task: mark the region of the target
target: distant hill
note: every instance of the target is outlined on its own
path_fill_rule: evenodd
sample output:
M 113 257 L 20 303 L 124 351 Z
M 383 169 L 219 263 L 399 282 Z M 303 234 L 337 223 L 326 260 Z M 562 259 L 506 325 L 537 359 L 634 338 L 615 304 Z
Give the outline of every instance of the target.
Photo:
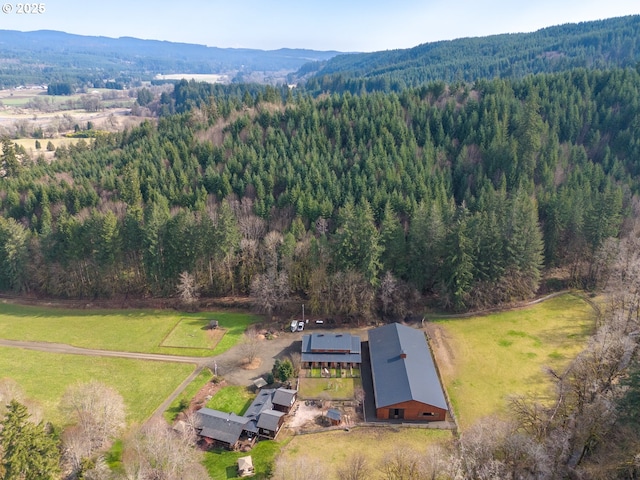
M 578 67 L 601 68 L 635 66 L 640 60 L 640 14 L 598 21 L 549 27 L 532 33 L 508 34 L 427 43 L 408 49 L 355 54 L 339 55 L 325 62 L 305 64 L 296 74 L 291 76 L 291 81 L 307 78 L 307 89 L 315 93 L 324 92 L 397 91 L 406 87 L 415 86 L 431 81 L 474 81 L 480 78 L 520 78 L 532 73 L 555 72 Z
M 116 38 L 84 36 L 46 30 L 30 32 L 0 30 L 0 86 L 11 86 L 30 83 L 47 83 L 53 81 L 78 81 L 82 82 L 108 78 L 128 81 L 132 79 L 150 79 L 156 74 L 186 73 L 246 75 L 255 72 L 293 72 L 309 61 L 327 60 L 339 53 L 334 51 L 317 51 L 301 49 L 283 49 L 267 51 L 254 49 L 217 48 L 191 44 L 139 39 L 128 37 Z

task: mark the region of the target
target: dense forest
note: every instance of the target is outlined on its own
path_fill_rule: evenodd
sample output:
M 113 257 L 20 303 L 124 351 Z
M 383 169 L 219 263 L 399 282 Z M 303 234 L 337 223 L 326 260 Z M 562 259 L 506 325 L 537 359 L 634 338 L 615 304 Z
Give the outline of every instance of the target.
M 315 314 L 369 316 L 374 308 L 388 318 L 400 318 L 424 300 L 458 311 L 532 297 L 542 284 L 551 289 L 569 283 L 589 288 L 598 285 L 606 265 L 605 240 L 623 233 L 628 218 L 636 213 L 640 150 L 640 73 L 632 69 L 578 70 L 516 79 L 479 80 L 473 84 L 436 82 L 397 93 L 335 94 L 314 98 L 271 88 L 222 96 L 201 84 L 182 82 L 171 97 L 163 95 L 168 115 L 119 134 L 97 135 L 93 142 L 57 149 L 55 162 L 29 157 L 8 139 L 3 142 L 0 187 L 0 289 L 62 297 L 171 296 L 188 276 L 201 296 L 252 295 L 264 311 L 274 312 L 292 298 L 304 298 Z
M 507 34 L 429 43 L 406 49 L 348 55 L 339 55 L 327 61 L 306 64 L 292 77 L 307 78 L 306 87 L 310 92 L 344 92 L 359 93 L 367 91 L 399 91 L 404 88 L 419 86 L 429 81 L 472 82 L 482 78 L 521 78 L 530 74 L 559 72 L 575 68 L 603 69 L 617 67 L 634 67 L 640 60 L 638 44 L 640 37 L 640 16 L 636 15 L 591 22 L 554 26 L 530 33 Z
M 77 86 L 88 85 L 96 88 L 103 87 L 106 80 L 111 79 L 128 86 L 140 81 L 153 79 L 156 74 L 182 73 L 187 74 L 235 74 L 239 78 L 254 71 L 269 72 L 294 71 L 307 62 L 326 60 L 338 53 L 333 51 L 317 51 L 305 49 L 282 49 L 269 51 L 254 49 L 219 48 L 191 44 L 151 40 L 144 40 L 130 37 L 114 38 L 76 35 L 53 31 L 22 32 L 9 30 L 0 30 L 0 57 L 3 61 L 0 73 L 0 89 L 29 84 L 45 84 L 53 82 L 68 82 Z

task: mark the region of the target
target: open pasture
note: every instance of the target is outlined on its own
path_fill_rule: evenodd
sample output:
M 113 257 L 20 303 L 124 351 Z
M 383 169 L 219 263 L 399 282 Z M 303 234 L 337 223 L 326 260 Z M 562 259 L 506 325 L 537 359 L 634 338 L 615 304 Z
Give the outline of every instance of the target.
M 513 395 L 524 395 L 543 400 L 552 394 L 551 382 L 544 372 L 547 367 L 561 371 L 584 347 L 588 337 L 593 332 L 595 315 L 591 306 L 578 296 L 569 293 L 523 309 L 468 318 L 439 320 L 428 328 L 437 362 L 459 423 L 462 428 L 468 427 L 481 417 L 506 411 L 509 397 Z
M 13 379 L 22 387 L 28 398 L 32 399 L 42 406 L 45 419 L 57 424 L 65 422 L 57 406 L 66 388 L 79 382 L 97 380 L 115 388 L 124 397 L 128 423 L 141 422 L 151 415 L 156 409 L 194 369 L 193 365 L 162 362 L 46 353 L 15 348 L 0 348 L 0 377 L 8 377 Z
M 226 312 L 208 312 L 189 314 L 166 310 L 102 310 L 96 309 L 78 310 L 17 305 L 9 303 L 0 303 L 0 338 L 12 340 L 39 341 L 61 343 L 87 348 L 148 353 L 156 353 L 193 356 L 207 356 L 219 354 L 227 350 L 239 341 L 248 325 L 258 321 L 259 317 L 250 314 Z M 186 328 L 190 333 L 192 326 L 188 322 L 192 320 L 199 325 L 204 325 L 213 319 L 218 320 L 220 327 L 226 332 L 214 348 L 210 347 L 208 330 L 198 328 L 187 335 L 198 333 L 201 338 L 189 337 L 193 344 L 179 347 L 162 345 L 172 332 Z M 189 319 L 182 325 L 184 319 Z
M 408 454 L 414 454 L 420 457 L 426 457 L 429 446 L 435 444 L 441 444 L 452 439 L 452 433 L 447 430 L 439 430 L 419 428 L 379 427 L 359 427 L 348 430 L 336 430 L 312 434 L 295 436 L 283 449 L 281 454 L 287 463 L 297 460 L 316 462 L 326 468 L 326 480 L 337 480 L 341 478 L 336 470 L 358 454 L 365 455 L 366 462 L 373 474 L 370 478 L 378 478 L 375 474 L 378 470 L 379 465 L 388 457 L 399 451 Z

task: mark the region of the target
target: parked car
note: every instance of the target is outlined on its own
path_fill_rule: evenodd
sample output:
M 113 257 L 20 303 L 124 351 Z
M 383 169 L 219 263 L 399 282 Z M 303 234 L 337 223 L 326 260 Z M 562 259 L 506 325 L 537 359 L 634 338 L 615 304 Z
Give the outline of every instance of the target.
M 297 331 L 303 331 L 304 329 L 305 323 L 302 321 L 298 321 L 297 327 Z
M 292 320 L 290 326 L 291 332 L 295 332 L 298 328 L 298 321 L 294 320 Z

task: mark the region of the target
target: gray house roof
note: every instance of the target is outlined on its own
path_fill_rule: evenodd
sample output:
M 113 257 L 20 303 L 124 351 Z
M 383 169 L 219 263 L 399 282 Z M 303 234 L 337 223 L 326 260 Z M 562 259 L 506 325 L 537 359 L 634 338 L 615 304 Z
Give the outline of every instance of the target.
M 200 435 L 219 441 L 233 445 L 238 441 L 248 419 L 231 413 L 227 413 L 207 408 L 202 408 L 196 412 L 198 425 L 201 427 Z
M 258 428 L 265 429 L 274 432 L 278 431 L 278 425 L 281 417 L 285 415 L 283 412 L 272 410 L 265 410 L 260 414 L 257 424 Z
M 301 358 L 302 362 L 344 362 L 361 363 L 361 346 L 360 337 L 352 335 L 348 333 L 312 333 L 303 336 Z
M 258 394 L 246 411 L 244 415 L 248 421 L 245 426 L 245 430 L 252 433 L 258 433 L 258 420 L 265 411 L 272 410 L 273 406 L 272 399 L 275 389 L 263 389 L 258 392 Z
M 278 388 L 273 395 L 272 400 L 273 405 L 279 405 L 287 407 L 291 407 L 295 399 L 297 394 L 297 390 Z
M 447 410 L 448 408 L 428 344 L 422 332 L 409 327 L 394 323 L 370 330 L 368 335 L 376 408 L 388 406 L 412 400 Z

